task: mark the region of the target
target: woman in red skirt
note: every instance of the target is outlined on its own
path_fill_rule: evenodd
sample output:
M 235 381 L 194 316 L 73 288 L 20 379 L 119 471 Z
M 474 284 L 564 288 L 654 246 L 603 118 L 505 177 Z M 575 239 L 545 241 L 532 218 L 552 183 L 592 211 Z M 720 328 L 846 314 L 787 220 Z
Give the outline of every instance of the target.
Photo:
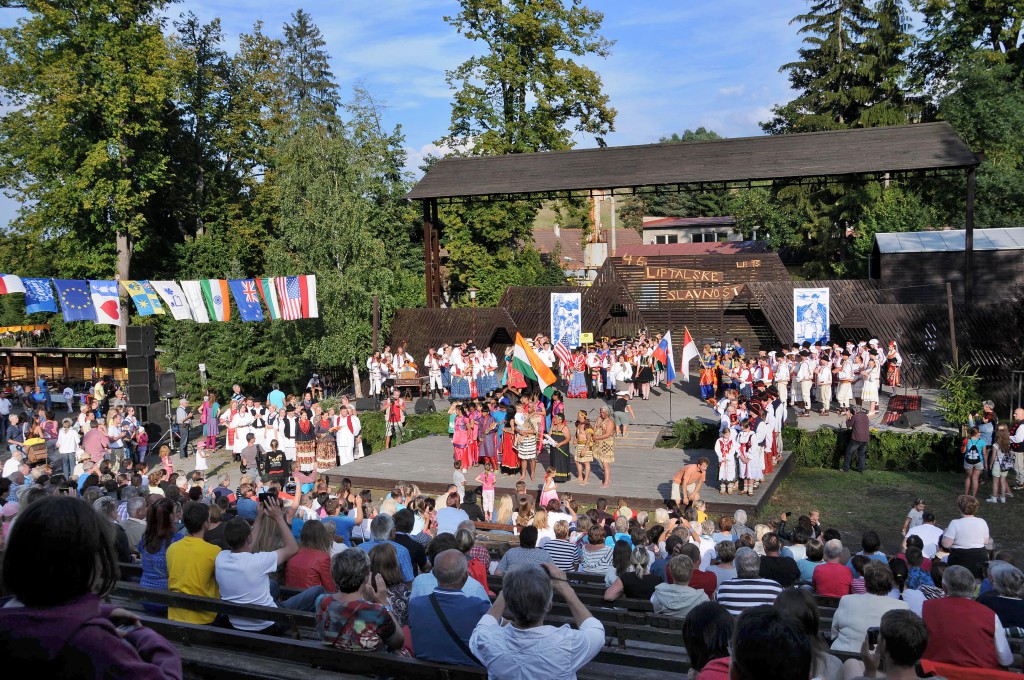
M 515 444 L 515 424 L 513 415 L 508 415 L 503 425 L 503 433 L 501 443 L 500 461 L 502 469 L 507 469 L 508 474 L 519 471 L 520 465 L 520 460 L 516 451 Z
M 455 431 L 453 437 L 454 459 L 460 463 L 463 472 L 468 471 L 470 464 L 469 450 L 471 421 L 467 416 L 464 406 L 459 403 L 456 407 Z

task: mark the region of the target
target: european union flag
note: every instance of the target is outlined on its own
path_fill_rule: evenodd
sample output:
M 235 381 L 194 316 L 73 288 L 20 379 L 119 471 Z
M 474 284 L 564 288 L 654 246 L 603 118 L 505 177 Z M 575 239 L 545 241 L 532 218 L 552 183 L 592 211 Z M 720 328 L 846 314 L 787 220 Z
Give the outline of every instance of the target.
M 228 283 L 243 322 L 264 321 L 263 312 L 259 300 L 258 288 L 254 279 L 245 279 L 241 280 L 229 280 Z
M 53 282 L 56 287 L 64 317 L 65 322 L 80 321 L 96 321 L 96 316 L 88 283 L 84 280 L 60 280 L 54 279 Z
M 22 281 L 25 287 L 26 303 L 26 313 L 29 314 L 43 312 L 57 312 L 58 308 L 49 279 L 43 278 L 23 278 Z

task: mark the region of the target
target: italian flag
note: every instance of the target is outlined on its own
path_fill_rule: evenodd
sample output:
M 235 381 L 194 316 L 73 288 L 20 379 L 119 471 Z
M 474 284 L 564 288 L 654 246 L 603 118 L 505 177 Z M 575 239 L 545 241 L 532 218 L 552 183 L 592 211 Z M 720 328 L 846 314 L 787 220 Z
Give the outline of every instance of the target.
M 204 295 L 207 308 L 211 319 L 218 321 L 225 322 L 229 321 L 230 317 L 230 313 L 229 290 L 227 281 L 222 279 L 207 279 L 200 282 Z
M 521 334 L 517 332 L 513 356 L 513 368 L 521 372 L 528 379 L 534 380 L 539 384 L 544 395 L 550 397 L 554 390 L 555 377 L 551 369 L 546 366 L 533 349 L 528 346 Z
M 261 278 L 257 280 L 259 288 L 269 311 L 271 320 L 277 320 L 281 319 L 281 309 L 277 294 L 275 278 Z

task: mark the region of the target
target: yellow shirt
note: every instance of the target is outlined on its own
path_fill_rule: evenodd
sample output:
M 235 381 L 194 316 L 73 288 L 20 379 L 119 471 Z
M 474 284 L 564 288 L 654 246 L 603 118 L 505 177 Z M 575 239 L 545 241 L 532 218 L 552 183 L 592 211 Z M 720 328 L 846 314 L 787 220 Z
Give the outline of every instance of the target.
M 166 555 L 169 591 L 220 599 L 220 593 L 215 577 L 215 560 L 221 550 L 218 546 L 208 543 L 203 539 L 187 536 L 168 547 Z M 169 607 L 167 619 L 189 623 L 210 624 L 216 619 L 216 613 Z

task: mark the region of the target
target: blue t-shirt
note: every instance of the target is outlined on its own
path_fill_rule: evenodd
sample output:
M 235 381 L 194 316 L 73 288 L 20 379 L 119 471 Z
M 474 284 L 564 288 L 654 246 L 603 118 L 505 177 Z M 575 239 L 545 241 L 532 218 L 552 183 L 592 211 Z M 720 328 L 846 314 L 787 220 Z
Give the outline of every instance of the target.
M 285 405 L 285 394 L 280 390 L 272 390 L 267 396 L 267 402 L 275 405 L 279 409 L 284 409 Z
M 354 520 L 344 515 L 338 515 L 336 516 L 327 516 L 322 519 L 323 522 L 334 522 L 335 526 L 335 532 L 338 537 L 342 538 L 346 546 L 351 547 L 351 533 L 355 525 Z
M 408 582 L 412 582 L 414 578 L 414 572 L 411 557 L 407 548 L 393 541 L 380 541 L 372 540 L 365 541 L 357 547 L 368 553 L 376 545 L 380 543 L 389 543 L 395 548 L 399 564 L 402 574 L 403 581 Z
M 435 610 L 429 596 L 411 598 L 408 609 L 410 629 L 417 658 L 429 661 L 467 666 L 477 664 L 476 660 L 468 657 L 446 631 Z M 471 635 L 477 623 L 490 608 L 490 600 L 467 597 L 463 592 L 437 589 L 433 593 L 450 626 L 467 647 Z
M 863 555 L 871 559 L 882 563 L 888 565 L 888 559 L 884 553 L 878 552 L 867 554 L 862 551 L 857 553 L 859 555 Z M 852 556 L 847 565 L 855 579 L 860 577 L 852 563 Z

